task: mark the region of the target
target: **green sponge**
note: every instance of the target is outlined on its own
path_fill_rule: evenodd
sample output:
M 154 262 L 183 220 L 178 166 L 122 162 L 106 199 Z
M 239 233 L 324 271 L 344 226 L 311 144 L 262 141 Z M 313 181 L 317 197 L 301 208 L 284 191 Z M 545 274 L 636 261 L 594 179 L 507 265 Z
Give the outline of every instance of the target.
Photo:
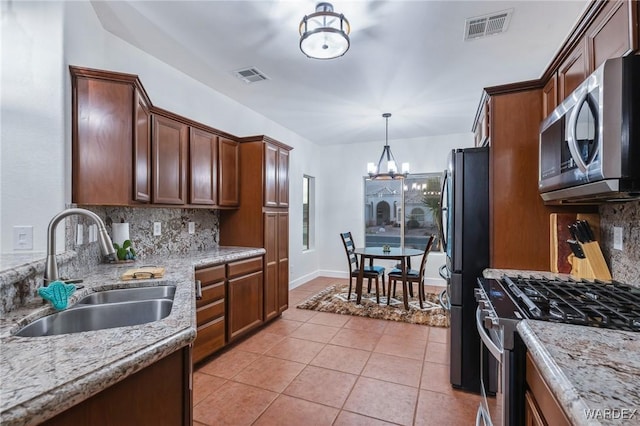
M 42 287 L 38 289 L 38 294 L 44 299 L 50 302 L 56 310 L 63 310 L 67 308 L 68 303 L 68 299 L 76 289 L 76 286 L 72 284 L 66 284 L 61 281 L 54 281 L 46 287 Z

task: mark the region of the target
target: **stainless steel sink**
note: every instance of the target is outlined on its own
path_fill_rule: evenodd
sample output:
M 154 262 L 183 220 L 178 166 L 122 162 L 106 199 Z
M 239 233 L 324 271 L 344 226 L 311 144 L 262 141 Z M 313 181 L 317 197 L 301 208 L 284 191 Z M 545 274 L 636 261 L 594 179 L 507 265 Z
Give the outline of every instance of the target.
M 88 295 L 79 301 L 78 304 L 100 304 L 115 303 L 131 301 L 138 301 L 154 299 L 166 299 L 173 300 L 176 291 L 176 287 L 172 285 L 161 285 L 161 286 L 129 288 L 125 289 L 118 289 L 98 292 Z
M 15 336 L 34 337 L 64 334 L 144 324 L 162 319 L 168 316 L 172 310 L 173 301 L 168 299 L 155 299 L 151 300 L 133 301 L 114 303 L 77 305 L 70 309 L 38 319 L 21 329 Z

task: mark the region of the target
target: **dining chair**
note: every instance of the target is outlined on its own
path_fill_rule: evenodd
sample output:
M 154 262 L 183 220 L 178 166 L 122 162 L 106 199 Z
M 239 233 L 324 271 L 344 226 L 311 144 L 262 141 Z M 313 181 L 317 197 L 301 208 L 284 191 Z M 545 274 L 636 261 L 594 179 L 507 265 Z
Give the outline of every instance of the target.
M 355 253 L 355 245 L 352 237 L 351 232 L 340 233 L 348 260 L 349 268 L 349 286 L 348 299 L 349 301 L 352 290 L 353 278 L 358 279 L 360 271 L 358 257 Z M 385 286 L 385 268 L 380 266 L 374 266 L 371 261 L 370 265 L 365 265 L 364 270 L 364 276 L 368 281 L 368 292 L 371 292 L 372 280 L 375 280 L 376 292 L 376 298 L 378 304 L 379 302 L 379 278 L 382 277 L 382 287 L 383 295 L 386 295 Z
M 420 306 L 420 308 L 423 308 L 423 300 L 426 300 L 424 288 L 424 277 L 427 259 L 433 245 L 435 239 L 435 235 L 431 235 L 428 241 L 423 255 L 421 261 L 419 270 L 410 269 L 406 271 L 406 278 L 407 282 L 403 284 L 403 293 L 412 289 L 413 283 L 418 283 L 418 295 Z M 388 290 L 389 296 L 388 300 L 390 301 L 392 293 L 394 298 L 396 294 L 396 281 L 402 281 L 402 270 L 398 268 L 393 268 L 388 274 L 389 286 Z M 393 293 L 391 290 L 391 286 L 393 283 Z M 412 291 L 409 292 L 412 296 Z

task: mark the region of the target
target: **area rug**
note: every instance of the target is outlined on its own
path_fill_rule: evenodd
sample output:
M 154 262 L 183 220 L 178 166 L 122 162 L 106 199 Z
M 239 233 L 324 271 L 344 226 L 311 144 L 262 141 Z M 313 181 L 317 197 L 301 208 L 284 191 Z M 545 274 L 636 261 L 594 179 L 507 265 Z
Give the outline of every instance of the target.
M 356 293 L 352 291 L 350 300 L 347 300 L 348 292 L 348 285 L 332 285 L 297 305 L 297 308 L 319 311 L 381 319 L 433 326 L 444 327 L 449 327 L 449 316 L 439 303 L 437 294 L 426 293 L 426 302 L 423 302 L 423 309 L 420 308 L 416 290 L 414 298 L 409 298 L 409 311 L 405 310 L 403 304 L 403 296 L 401 290 L 396 291 L 396 297 L 392 297 L 389 307 L 387 304 L 387 297 L 380 296 L 380 304 L 376 303 L 375 293 L 363 293 L 360 305 L 356 303 Z

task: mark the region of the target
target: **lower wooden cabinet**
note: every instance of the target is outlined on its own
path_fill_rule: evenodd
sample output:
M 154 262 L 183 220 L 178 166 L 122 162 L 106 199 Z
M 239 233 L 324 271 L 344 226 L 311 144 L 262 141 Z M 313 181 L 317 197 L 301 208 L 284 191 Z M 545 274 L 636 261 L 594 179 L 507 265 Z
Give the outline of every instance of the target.
M 265 321 L 276 317 L 288 308 L 289 280 L 288 235 L 288 211 L 280 210 L 275 210 L 264 213 L 264 241 L 266 252 L 264 286 L 264 293 Z
M 112 425 L 192 425 L 192 368 L 190 347 L 185 347 L 145 368 L 43 423 L 48 426 L 89 425 L 95 426 Z
M 246 333 L 263 323 L 263 281 L 262 258 L 248 260 L 230 263 L 227 266 L 228 286 L 228 300 L 227 333 L 229 342 Z
M 226 304 L 226 275 L 225 264 L 213 267 L 196 270 L 195 277 L 201 284 L 202 294 L 202 298 L 196 301 L 196 311 L 197 335 L 194 342 L 193 355 L 193 361 L 195 364 L 224 346 L 226 342 L 226 324 L 225 320 Z
M 531 356 L 527 352 L 526 359 L 526 379 L 527 389 L 525 395 L 525 422 L 527 426 L 545 425 L 554 426 L 570 426 L 571 423 L 540 373 Z

